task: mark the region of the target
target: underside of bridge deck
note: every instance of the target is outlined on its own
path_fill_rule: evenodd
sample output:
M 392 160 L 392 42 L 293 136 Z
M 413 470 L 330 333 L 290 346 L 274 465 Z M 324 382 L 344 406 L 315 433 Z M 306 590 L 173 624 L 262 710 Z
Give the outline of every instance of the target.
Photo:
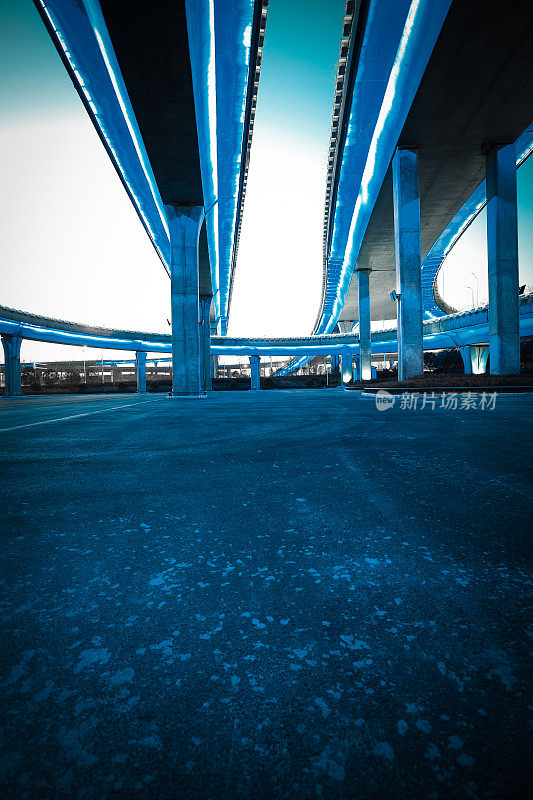
M 147 3 L 140 0 L 100 0 L 106 23 L 156 180 L 163 203 L 176 206 L 203 206 L 203 196 L 185 6 L 185 0 L 160 0 L 156 3 Z M 199 294 L 204 295 L 211 294 L 211 279 L 206 229 L 203 225 L 199 247 Z
M 504 7 L 496 0 L 480 3 L 476 0 L 461 0 L 452 4 L 410 111 L 398 143 L 400 147 L 417 147 L 419 151 L 419 182 L 421 213 L 421 245 L 423 258 L 437 238 L 485 176 L 485 150 L 487 146 L 515 141 L 531 122 L 533 103 L 533 5 L 513 2 Z M 395 271 L 392 172 L 390 167 L 380 192 L 357 259 L 357 266 L 372 269 L 370 289 L 372 319 L 389 319 L 396 316 L 396 308 L 389 295 L 395 287 Z M 358 320 L 356 280 L 355 273 L 340 320 Z

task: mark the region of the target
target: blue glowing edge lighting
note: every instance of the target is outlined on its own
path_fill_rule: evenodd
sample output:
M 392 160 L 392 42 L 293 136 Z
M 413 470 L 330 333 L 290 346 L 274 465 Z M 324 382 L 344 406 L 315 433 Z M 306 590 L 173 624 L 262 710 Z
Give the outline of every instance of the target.
M 101 54 L 112 86 L 140 165 L 153 199 L 159 220 L 166 236 L 166 242 L 156 235 L 153 225 L 143 207 L 143 203 L 128 177 L 125 169 L 113 143 L 113 138 L 104 123 L 98 108 L 87 87 L 86 82 L 77 63 L 73 57 L 63 36 L 57 19 L 50 7 L 52 3 L 45 0 L 39 0 L 40 5 L 60 45 L 81 90 L 97 122 L 98 127 L 114 160 L 123 182 L 166 271 L 170 275 L 168 256 L 170 244 L 168 227 L 162 201 L 157 186 L 122 78 L 99 5 L 92 0 L 80 0 L 88 20 L 92 28 L 98 48 Z

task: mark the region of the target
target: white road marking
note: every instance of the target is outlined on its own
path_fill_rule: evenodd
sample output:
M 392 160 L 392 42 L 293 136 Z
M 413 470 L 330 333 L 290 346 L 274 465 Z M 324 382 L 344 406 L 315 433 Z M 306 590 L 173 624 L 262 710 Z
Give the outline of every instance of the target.
M 54 423 L 54 422 L 65 421 L 90 415 L 102 413 L 106 411 L 115 410 L 127 407 L 141 405 L 156 401 L 155 397 L 154 399 L 124 404 L 118 406 L 110 407 L 93 411 L 57 418 L 39 421 L 0 429 L 0 433 L 25 428 Z

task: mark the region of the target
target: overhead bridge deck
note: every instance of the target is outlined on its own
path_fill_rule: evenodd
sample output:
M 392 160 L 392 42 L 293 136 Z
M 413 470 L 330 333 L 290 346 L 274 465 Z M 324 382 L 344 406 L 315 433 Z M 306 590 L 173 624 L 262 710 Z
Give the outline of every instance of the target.
M 450 225 L 459 230 L 469 221 L 467 211 L 479 211 L 485 201 L 486 154 L 491 144 L 516 142 L 516 161 L 519 165 L 531 150 L 532 66 L 532 8 L 516 2 L 508 3 L 503 14 L 496 0 L 437 0 L 412 3 L 408 0 L 347 3 L 333 113 L 324 224 L 324 276 L 323 295 L 315 332 L 331 331 L 338 320 L 351 322 L 360 319 L 355 272 L 358 268 L 370 269 L 370 308 L 372 320 L 390 319 L 397 314 L 389 292 L 396 286 L 392 173 L 392 161 L 397 148 L 413 148 L 419 152 L 418 176 L 421 222 L 420 227 L 423 270 L 434 277 L 437 264 L 431 249 Z M 424 308 L 436 314 L 440 300 L 429 291 L 424 297 Z M 476 208 L 464 208 L 470 198 L 481 186 Z M 462 217 L 451 223 L 462 208 Z
M 212 315 L 224 333 L 230 306 L 246 189 L 266 21 L 268 0 L 216 0 L 210 3 L 202 0 L 160 0 L 156 3 L 126 0 L 33 0 L 36 7 L 89 116 L 168 274 L 176 267 L 172 260 L 172 209 L 203 208 L 206 216 L 201 229 L 198 264 L 200 295 L 212 298 Z
M 30 313 L 0 306 L 0 334 L 26 339 L 61 344 L 150 353 L 171 353 L 171 335 L 145 332 L 109 329 L 45 317 Z M 211 355 L 233 355 L 284 356 L 334 354 L 342 351 L 357 354 L 359 350 L 359 337 L 357 333 L 349 333 L 299 337 L 271 338 L 211 337 Z M 423 329 L 424 350 L 428 350 L 487 343 L 489 339 L 488 304 L 474 310 L 445 316 L 424 322 Z M 397 351 L 397 332 L 395 328 L 372 332 L 372 353 L 388 353 Z M 533 336 L 533 294 L 520 298 L 520 337 Z

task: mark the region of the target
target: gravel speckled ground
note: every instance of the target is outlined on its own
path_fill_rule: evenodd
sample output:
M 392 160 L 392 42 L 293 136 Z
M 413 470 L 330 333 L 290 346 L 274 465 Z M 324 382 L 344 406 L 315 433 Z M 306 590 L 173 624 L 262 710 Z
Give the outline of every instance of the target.
M 168 401 L 162 396 L 52 397 L 0 401 L 0 450 L 2 479 L 0 676 L 2 691 L 0 782 L 2 800 L 78 800 L 290 798 L 427 798 L 431 800 L 526 797 L 529 788 L 527 727 L 532 708 L 528 688 L 533 630 L 526 609 L 531 590 L 531 469 L 533 398 L 527 395 L 498 396 L 495 410 L 376 410 L 374 398 L 339 390 L 215 394 L 204 401 Z

